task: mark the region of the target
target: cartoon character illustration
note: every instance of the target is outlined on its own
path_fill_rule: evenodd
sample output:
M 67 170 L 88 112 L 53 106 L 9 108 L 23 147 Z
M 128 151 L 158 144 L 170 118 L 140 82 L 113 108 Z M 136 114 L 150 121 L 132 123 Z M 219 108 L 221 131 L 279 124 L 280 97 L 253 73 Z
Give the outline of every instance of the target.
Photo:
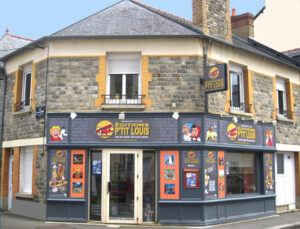
M 191 141 L 196 141 L 200 142 L 201 140 L 200 136 L 201 132 L 201 128 L 199 126 L 195 125 L 193 125 L 192 128 L 191 137 Z
M 62 141 L 64 137 L 68 136 L 68 133 L 66 129 L 65 128 L 64 126 L 60 131 L 60 135 L 59 136 L 61 139 Z
M 266 188 L 270 190 L 272 190 L 275 188 L 273 187 L 274 183 L 273 175 L 272 166 L 270 165 L 268 165 L 266 169 L 266 178 L 265 180 L 266 184 Z
M 208 194 L 208 186 L 210 178 L 210 175 L 207 174 L 207 169 L 205 169 L 205 194 Z
M 217 132 L 215 130 L 215 125 L 213 124 L 212 123 L 206 134 L 206 141 L 211 141 L 216 142 L 217 140 L 217 136 L 218 138 Z
M 175 159 L 174 155 L 165 155 L 165 165 L 175 165 Z
M 113 135 L 114 129 L 113 125 L 110 121 L 104 120 L 102 121 L 97 124 L 96 131 L 95 131 L 97 135 L 101 137 L 102 138 L 108 138 Z
M 266 145 L 269 146 L 274 146 L 273 131 L 269 130 L 271 131 L 267 130 L 266 133 Z
M 191 141 L 191 132 L 193 124 L 194 123 L 187 122 L 185 123 L 184 124 L 182 128 L 183 138 L 184 141 Z
M 68 133 L 66 129 L 64 128 L 66 127 L 61 128 L 60 126 L 52 126 L 49 132 L 50 132 L 50 137 L 51 135 L 50 141 L 63 141 L 63 138 L 69 135 L 68 134 Z

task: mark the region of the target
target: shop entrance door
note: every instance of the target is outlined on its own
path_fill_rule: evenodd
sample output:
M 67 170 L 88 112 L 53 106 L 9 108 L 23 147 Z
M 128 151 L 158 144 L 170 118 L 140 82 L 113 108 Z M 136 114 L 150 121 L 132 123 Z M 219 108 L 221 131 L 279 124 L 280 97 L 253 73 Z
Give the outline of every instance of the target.
M 140 173 L 142 161 L 141 155 L 143 154 L 138 150 L 109 150 L 104 154 L 106 157 L 107 163 L 103 164 L 106 166 L 106 185 L 104 184 L 106 199 L 104 206 L 105 212 L 105 221 L 109 223 L 131 223 L 136 224 L 140 223 L 141 219 L 139 212 L 142 212 L 141 208 L 142 194 L 141 196 L 142 184 L 142 177 Z

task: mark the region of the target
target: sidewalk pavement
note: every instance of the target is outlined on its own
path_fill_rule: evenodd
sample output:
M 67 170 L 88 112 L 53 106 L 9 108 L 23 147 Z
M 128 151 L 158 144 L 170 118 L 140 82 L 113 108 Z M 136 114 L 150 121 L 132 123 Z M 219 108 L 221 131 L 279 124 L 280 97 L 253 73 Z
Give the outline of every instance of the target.
M 218 225 L 202 227 L 194 226 L 171 226 L 149 225 L 111 225 L 91 222 L 87 223 L 72 223 L 50 222 L 46 222 L 23 217 L 21 216 L 14 215 L 8 212 L 2 212 L 1 217 L 1 225 L 0 229 L 101 229 L 114 228 L 127 229 L 131 228 L 138 229 L 136 228 L 149 229 L 198 229 L 202 228 L 225 229 L 300 229 L 300 211 L 294 211 L 292 212 L 279 214 L 273 216 L 256 219 Z

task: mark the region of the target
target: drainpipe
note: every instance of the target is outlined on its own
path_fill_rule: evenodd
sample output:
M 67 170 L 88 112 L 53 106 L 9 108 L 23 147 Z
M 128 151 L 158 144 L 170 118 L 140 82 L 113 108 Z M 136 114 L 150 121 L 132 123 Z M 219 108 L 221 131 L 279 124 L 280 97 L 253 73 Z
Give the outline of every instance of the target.
M 0 81 L 3 81 L 3 85 L 1 97 L 2 101 L 1 100 L 2 104 L 1 108 L 2 114 L 1 112 L 0 127 L 0 171 L 2 171 L 2 150 L 3 129 L 4 119 L 5 105 L 5 101 L 6 83 L 7 83 L 6 78 L 6 72 L 4 63 L 0 62 Z M 2 199 L 0 196 L 0 209 L 2 209 L 2 203 L 1 199 Z M 0 175 L 0 191 L 1 189 L 1 173 Z M 0 219 L 0 226 L 1 224 L 1 217 Z
M 211 39 L 207 39 L 207 41 L 205 40 L 203 40 L 203 53 L 204 61 L 203 65 L 204 69 L 203 70 L 205 75 L 205 70 L 208 65 L 207 57 L 208 49 L 212 42 L 212 40 Z M 203 92 L 205 93 L 205 112 L 207 113 L 209 112 L 208 105 L 208 93 Z M 204 78 L 203 81 L 204 83 Z

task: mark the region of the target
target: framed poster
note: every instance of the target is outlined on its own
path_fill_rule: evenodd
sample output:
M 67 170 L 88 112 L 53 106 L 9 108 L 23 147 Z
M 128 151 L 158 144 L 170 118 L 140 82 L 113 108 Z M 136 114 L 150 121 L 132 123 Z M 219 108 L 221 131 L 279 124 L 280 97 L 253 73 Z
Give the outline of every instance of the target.
M 160 154 L 160 198 L 163 199 L 179 199 L 179 151 L 161 151 Z
M 85 196 L 85 150 L 72 150 L 71 153 L 71 174 L 70 197 L 73 198 L 84 198 Z
M 218 197 L 221 198 L 225 198 L 226 187 L 225 178 L 225 152 L 223 151 L 219 151 L 218 154 Z
M 184 172 L 184 188 L 198 188 L 200 187 L 199 182 L 199 169 L 185 169 Z
M 217 186 L 218 178 L 218 174 L 217 169 L 218 171 L 217 162 L 217 152 L 215 151 L 204 151 L 204 166 L 205 186 L 205 199 L 212 199 L 217 198 L 217 192 L 218 194 Z
M 275 192 L 275 188 L 274 171 L 274 154 L 272 153 L 264 153 L 264 159 L 265 177 L 265 193 L 268 194 L 274 194 Z
M 68 181 L 67 177 L 68 165 L 68 151 L 66 150 L 50 150 L 50 163 L 49 184 L 49 197 L 52 198 L 66 198 L 67 196 L 67 187 Z

